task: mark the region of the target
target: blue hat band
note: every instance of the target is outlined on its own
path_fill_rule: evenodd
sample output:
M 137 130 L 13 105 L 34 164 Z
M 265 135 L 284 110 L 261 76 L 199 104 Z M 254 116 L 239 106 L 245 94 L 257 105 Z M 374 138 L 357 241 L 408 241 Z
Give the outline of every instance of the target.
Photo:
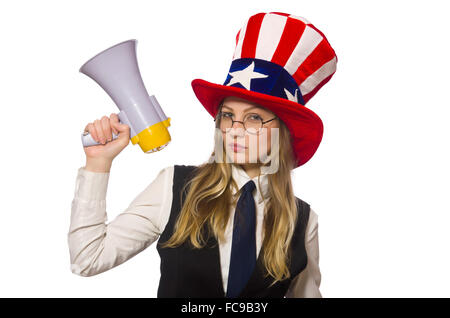
M 281 98 L 299 103 L 299 104 L 304 105 L 304 100 L 299 88 L 293 77 L 281 66 L 272 62 L 260 59 L 248 58 L 242 58 L 233 60 L 227 77 L 223 85 L 243 88 L 252 91 Z

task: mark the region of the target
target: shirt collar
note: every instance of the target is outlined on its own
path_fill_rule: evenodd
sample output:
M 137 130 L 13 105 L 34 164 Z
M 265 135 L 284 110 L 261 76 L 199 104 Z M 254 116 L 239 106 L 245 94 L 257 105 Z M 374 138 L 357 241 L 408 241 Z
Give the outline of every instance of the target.
M 256 188 L 256 194 L 255 201 L 259 204 L 263 202 L 263 196 L 260 194 L 262 193 L 267 200 L 268 194 L 268 174 L 261 172 L 261 176 L 255 176 L 254 178 L 250 178 L 243 168 L 237 164 L 231 164 L 232 168 L 232 176 L 237 184 L 239 191 L 248 181 L 252 180 L 255 182 Z M 233 195 L 236 195 L 237 191 L 233 186 L 231 190 Z M 261 187 L 260 189 L 259 183 L 261 183 Z M 259 177 L 259 182 L 257 181 Z

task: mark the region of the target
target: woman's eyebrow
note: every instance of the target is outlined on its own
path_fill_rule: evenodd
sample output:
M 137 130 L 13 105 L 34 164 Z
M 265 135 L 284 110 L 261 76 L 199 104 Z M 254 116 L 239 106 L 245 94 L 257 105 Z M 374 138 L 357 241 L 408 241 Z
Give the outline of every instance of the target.
M 256 106 L 252 106 L 248 108 L 243 111 L 246 112 L 254 108 L 260 108 Z M 229 108 L 227 109 L 233 110 L 233 109 L 226 105 L 221 106 L 224 108 Z

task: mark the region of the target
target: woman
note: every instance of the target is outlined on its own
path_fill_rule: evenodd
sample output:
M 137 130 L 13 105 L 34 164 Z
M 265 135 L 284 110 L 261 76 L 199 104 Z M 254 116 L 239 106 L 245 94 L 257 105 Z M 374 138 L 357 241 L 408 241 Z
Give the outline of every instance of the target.
M 73 273 L 84 276 L 95 275 L 121 264 L 143 250 L 158 239 L 157 249 L 161 257 L 161 277 L 157 297 L 321 297 L 320 282 L 317 215 L 307 203 L 294 195 L 290 176 L 291 170 L 307 162 L 315 152 L 321 140 L 323 128 L 319 117 L 303 105 L 333 76 L 337 59 L 324 35 L 305 19 L 282 13 L 253 14 L 238 33 L 234 58 L 224 85 L 213 84 L 199 79 L 193 81 L 192 86 L 197 97 L 216 122 L 215 149 L 209 161 L 199 166 L 174 165 L 164 168 L 150 185 L 133 200 L 128 209 L 106 225 L 105 195 L 112 161 L 129 143 L 129 127 L 119 122 L 116 114 L 91 122 L 85 128 L 100 145 L 85 148 L 86 166 L 79 169 L 69 232 L 69 243 Z M 277 42 L 280 49 L 273 48 L 270 60 L 263 60 L 270 42 Z M 298 75 L 309 55 L 303 54 L 303 60 L 297 59 L 301 52 L 309 52 L 311 58 L 306 71 Z M 284 29 L 275 40 L 276 32 L 263 32 L 268 29 Z M 112 132 L 120 135 L 116 140 L 111 142 Z M 310 45 L 292 45 L 295 36 L 298 42 Z M 295 64 L 289 56 L 297 56 Z

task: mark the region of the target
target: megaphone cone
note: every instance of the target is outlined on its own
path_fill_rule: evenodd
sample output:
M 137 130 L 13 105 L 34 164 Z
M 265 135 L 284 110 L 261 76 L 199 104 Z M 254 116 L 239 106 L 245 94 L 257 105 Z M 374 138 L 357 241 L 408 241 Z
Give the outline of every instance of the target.
M 137 143 L 145 153 L 149 153 L 161 150 L 172 140 L 167 128 L 170 126 L 170 119 L 166 116 L 154 95 L 149 95 L 142 80 L 137 61 L 136 50 L 137 40 L 133 39 L 115 45 L 99 53 L 83 64 L 79 71 L 91 78 L 101 86 L 112 99 L 120 111 L 118 115 L 120 122 L 126 124 L 130 127 L 130 138 L 133 145 Z M 99 144 L 91 137 L 89 133 L 83 133 L 82 138 L 83 146 L 90 146 Z M 113 134 L 113 140 L 117 138 L 117 135 Z

